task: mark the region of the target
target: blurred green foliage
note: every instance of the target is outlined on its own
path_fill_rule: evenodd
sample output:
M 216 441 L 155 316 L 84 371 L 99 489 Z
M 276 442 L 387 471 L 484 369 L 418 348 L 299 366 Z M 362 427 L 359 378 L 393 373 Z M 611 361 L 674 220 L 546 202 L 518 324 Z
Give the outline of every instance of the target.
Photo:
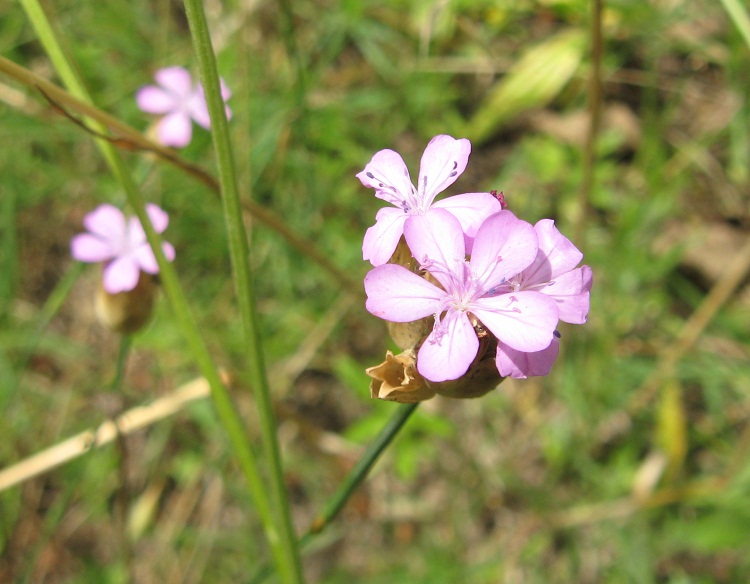
M 666 380 L 649 395 L 643 388 L 747 235 L 750 224 L 747 68 L 750 50 L 718 2 L 612 2 L 604 4 L 604 112 L 582 249 L 596 276 L 588 325 L 562 328 L 563 352 L 549 378 L 506 383 L 483 399 L 424 403 L 306 564 L 311 582 L 744 583 L 750 568 L 749 504 L 750 308 L 747 287 L 729 300 Z M 354 176 L 378 149 L 399 150 L 415 176 L 423 146 L 438 132 L 476 138 L 468 170 L 450 192 L 502 189 L 514 212 L 530 222 L 549 216 L 571 237 L 580 206 L 590 53 L 588 3 L 581 0 L 316 2 L 254 2 L 207 2 L 222 77 L 233 90 L 231 125 L 243 196 L 265 205 L 355 277 L 365 276 L 360 240 L 381 204 Z M 102 201 L 124 201 L 87 135 L 33 91 L 0 77 L 0 412 L 3 420 L 0 467 L 5 467 L 110 416 L 163 394 L 196 374 L 166 304 L 136 340 L 122 396 L 108 393 L 118 341 L 95 322 L 90 306 L 99 272 L 87 266 L 40 338 L 43 305 L 74 269 L 67 245 L 85 213 Z M 202 402 L 115 447 L 103 448 L 0 495 L 0 582 L 245 581 L 267 554 L 252 509 L 209 405 Z M 389 344 L 384 327 L 359 304 L 345 310 L 339 285 L 305 255 L 291 251 L 281 236 L 251 220 L 257 292 L 295 515 L 301 531 L 350 467 L 357 451 L 388 418 L 393 404 L 370 401 L 364 368 L 378 363 Z M 182 6 L 169 0 L 46 3 L 98 106 L 145 132 L 150 121 L 136 109 L 132 95 L 163 65 L 194 66 Z M 253 406 L 237 365 L 243 357 L 219 199 L 204 186 L 144 152 L 125 154 L 146 196 L 172 214 L 167 236 L 177 249 L 177 268 L 215 361 L 235 374 L 235 395 L 255 437 Z M 17 4 L 0 4 L 0 54 L 47 78 L 52 70 Z M 136 541 L 123 541 L 128 510 L 144 504 L 156 496 L 150 520 Z M 183 156 L 214 172 L 209 134 L 198 128 Z M 335 321 L 299 374 L 290 364 L 327 318 Z M 315 380 L 309 393 L 301 386 L 304 375 Z

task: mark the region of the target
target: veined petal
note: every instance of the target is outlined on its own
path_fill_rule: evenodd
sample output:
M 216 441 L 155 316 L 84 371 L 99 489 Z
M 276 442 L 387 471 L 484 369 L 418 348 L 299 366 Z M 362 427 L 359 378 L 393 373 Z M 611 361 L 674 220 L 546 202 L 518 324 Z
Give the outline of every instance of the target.
M 124 238 L 126 227 L 126 222 L 125 217 L 121 210 L 114 206 L 109 204 L 102 204 L 93 211 L 85 215 L 83 219 L 83 225 L 89 232 L 98 236 L 103 240 L 111 242 L 115 248 Z
M 573 324 L 582 324 L 586 322 L 589 309 L 589 299 L 592 282 L 592 271 L 590 267 L 585 265 L 580 268 L 569 271 L 558 276 L 544 288 L 540 288 L 539 291 L 553 298 L 558 306 L 560 320 Z
M 475 238 L 471 258 L 471 265 L 483 284 L 488 287 L 497 285 L 519 273 L 533 261 L 537 254 L 538 239 L 530 223 L 517 219 L 513 213 L 505 209 L 489 217 L 480 227 Z
M 443 286 L 449 292 L 455 288 L 455 280 L 463 281 L 463 274 L 465 258 L 465 251 L 463 233 L 458 219 L 445 209 L 431 209 L 423 215 L 410 215 L 404 226 L 404 236 L 414 258 L 422 265 L 427 260 L 426 268 Z M 430 270 L 429 262 L 436 262 L 440 269 Z M 446 266 L 451 272 L 445 272 Z
M 161 88 L 154 86 L 144 86 L 137 91 L 136 96 L 136 101 L 138 108 L 147 113 L 156 114 L 164 114 L 173 111 L 176 106 L 176 101 L 173 95 Z
M 426 379 L 436 382 L 456 379 L 462 376 L 467 370 L 476 356 L 479 345 L 477 336 L 465 312 L 450 311 L 443 319 L 440 325 L 446 329 L 437 339 L 434 331 L 425 341 L 419 351 L 417 359 L 417 369 Z
M 112 294 L 133 290 L 136 286 L 140 275 L 138 266 L 132 257 L 125 257 L 115 259 L 104 268 L 103 277 L 103 286 L 106 291 Z
M 371 262 L 374 267 L 387 263 L 393 254 L 404 229 L 404 224 L 408 216 L 402 209 L 387 207 L 379 210 L 376 216 L 376 223 L 366 231 L 363 243 L 363 259 Z
M 548 348 L 535 352 L 526 352 L 518 351 L 499 341 L 496 356 L 496 364 L 499 372 L 502 376 L 520 379 L 532 376 L 543 376 L 548 375 L 559 353 L 559 341 L 554 337 Z
M 502 207 L 499 201 L 489 193 L 466 193 L 445 198 L 433 204 L 431 208 L 441 208 L 447 210 L 458 219 L 464 234 L 465 248 L 466 254 L 471 254 L 475 236 L 482 223 L 491 215 L 501 211 Z
M 71 254 L 74 259 L 84 262 L 99 262 L 106 261 L 113 258 L 116 254 L 110 243 L 86 232 L 75 236 L 71 240 Z
M 558 309 L 554 300 L 546 295 L 532 291 L 520 291 L 492 297 L 479 298 L 475 302 L 471 312 L 499 339 L 514 349 L 525 352 L 539 351 L 549 346 L 558 321 Z
M 561 274 L 569 271 L 576 267 L 583 257 L 582 253 L 564 236 L 557 230 L 552 219 L 541 219 L 534 227 L 539 243 L 538 254 L 534 261 L 523 273 L 521 286 L 531 286 L 549 281 Z
M 366 275 L 364 282 L 365 290 L 368 297 L 366 303 L 367 310 L 376 316 L 394 322 L 410 322 L 415 321 L 435 313 L 438 309 L 445 292 L 403 267 L 392 264 L 387 264 L 375 268 Z
M 159 121 L 157 129 L 157 135 L 161 143 L 166 146 L 180 147 L 184 147 L 188 145 L 192 136 L 192 126 L 189 116 L 181 112 L 176 112 L 166 116 Z
M 419 180 L 417 187 L 422 208 L 425 209 L 430 206 L 436 195 L 455 182 L 459 175 L 465 170 L 471 150 L 471 145 L 468 139 L 456 139 L 447 135 L 437 135 L 429 142 L 421 158 Z
M 158 84 L 178 96 L 183 97 L 189 96 L 193 91 L 193 85 L 191 75 L 185 68 L 177 66 L 162 68 L 155 73 L 155 78 Z
M 404 203 L 413 203 L 413 187 L 408 170 L 401 156 L 393 150 L 387 149 L 377 152 L 363 170 L 356 175 L 365 187 L 374 188 L 376 196 L 404 210 L 409 210 L 404 207 Z

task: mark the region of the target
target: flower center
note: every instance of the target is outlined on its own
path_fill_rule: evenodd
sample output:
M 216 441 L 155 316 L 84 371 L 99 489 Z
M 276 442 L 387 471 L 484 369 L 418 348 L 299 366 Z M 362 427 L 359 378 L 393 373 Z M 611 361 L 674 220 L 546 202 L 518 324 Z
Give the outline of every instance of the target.
M 449 265 L 439 260 L 431 259 L 425 256 L 420 264 L 420 269 L 426 270 L 440 282 L 446 293 L 441 299 L 434 315 L 435 323 L 433 327 L 434 341 L 439 344 L 443 336 L 448 333 L 448 324 L 461 313 L 467 313 L 471 311 L 475 299 L 482 296 L 479 277 L 472 269 L 470 262 L 464 259 L 457 258 Z

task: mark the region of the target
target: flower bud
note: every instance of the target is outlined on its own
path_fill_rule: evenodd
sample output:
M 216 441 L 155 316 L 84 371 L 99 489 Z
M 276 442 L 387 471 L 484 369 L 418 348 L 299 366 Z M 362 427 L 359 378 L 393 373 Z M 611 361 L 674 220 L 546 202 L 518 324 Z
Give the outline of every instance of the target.
M 107 292 L 100 283 L 95 300 L 95 311 L 98 318 L 101 323 L 116 332 L 123 334 L 131 334 L 141 329 L 150 319 L 157 291 L 157 281 L 154 276 L 141 271 L 138 282 L 135 288 L 127 292 L 111 293 Z

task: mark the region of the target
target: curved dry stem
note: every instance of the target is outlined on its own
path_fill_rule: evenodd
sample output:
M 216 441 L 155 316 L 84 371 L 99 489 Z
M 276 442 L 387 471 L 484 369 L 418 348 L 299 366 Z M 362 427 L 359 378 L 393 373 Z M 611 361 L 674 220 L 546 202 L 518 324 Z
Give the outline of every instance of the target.
M 109 114 L 78 99 L 66 91 L 0 55 L 0 73 L 4 73 L 40 93 L 45 100 L 59 113 L 89 133 L 108 142 L 121 149 L 149 152 L 182 170 L 190 176 L 202 183 L 218 196 L 220 192 L 220 186 L 216 178 L 201 167 L 186 160 L 175 151 L 150 140 L 138 131 Z M 266 226 L 280 235 L 295 250 L 314 261 L 336 280 L 343 289 L 352 294 L 361 295 L 361 286 L 343 270 L 338 267 L 311 241 L 290 230 L 283 220 L 274 213 L 244 196 L 241 201 L 243 209 Z M 95 121 L 106 129 L 111 134 L 105 134 L 89 126 L 85 120 L 75 116 L 81 116 Z

